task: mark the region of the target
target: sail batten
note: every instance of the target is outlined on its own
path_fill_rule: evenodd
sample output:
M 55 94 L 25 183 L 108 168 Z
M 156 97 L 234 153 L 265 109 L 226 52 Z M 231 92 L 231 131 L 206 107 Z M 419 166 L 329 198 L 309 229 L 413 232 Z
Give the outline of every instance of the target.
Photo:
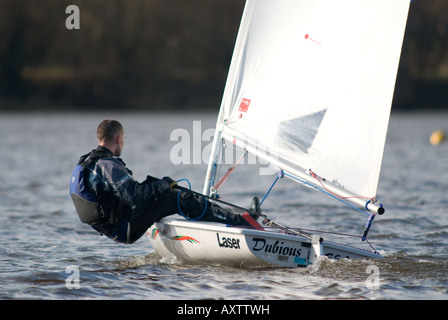
M 236 42 L 217 122 L 217 129 L 224 138 L 252 147 L 254 153 L 261 149 L 266 161 L 282 166 L 293 164 L 293 168 L 313 169 L 340 192 L 375 199 L 377 188 L 397 71 L 409 6 L 409 0 L 336 0 L 247 0 Z

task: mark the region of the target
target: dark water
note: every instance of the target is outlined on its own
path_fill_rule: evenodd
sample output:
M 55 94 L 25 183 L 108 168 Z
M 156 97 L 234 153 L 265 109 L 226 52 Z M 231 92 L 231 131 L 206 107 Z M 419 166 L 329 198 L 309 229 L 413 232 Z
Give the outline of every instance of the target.
M 375 219 L 369 238 L 373 246 L 386 256 L 381 260 L 332 261 L 324 258 L 311 267 L 300 269 L 245 269 L 211 265 L 182 265 L 175 261 L 163 261 L 153 250 L 145 236 L 132 246 L 113 243 L 79 222 L 68 194 L 68 185 L 71 171 L 79 156 L 96 146 L 95 129 L 100 120 L 114 116 L 125 125 L 127 137 L 123 157 L 137 179 L 142 180 L 149 174 L 189 179 L 194 189 L 201 191 L 205 172 L 205 164 L 174 165 L 170 153 L 179 140 L 169 141 L 174 129 L 186 129 L 190 134 L 193 154 L 208 144 L 208 138 L 199 146 L 194 125 L 201 133 L 214 126 L 215 115 L 91 114 L 0 114 L 0 144 L 2 169 L 0 179 L 0 299 L 321 299 L 448 299 L 448 142 L 437 146 L 430 145 L 428 140 L 431 133 L 439 128 L 448 130 L 448 113 L 392 114 L 379 187 L 378 197 L 387 209 L 386 214 Z M 282 180 L 271 193 L 263 206 L 265 212 L 272 218 L 287 225 L 355 234 L 362 234 L 365 216 L 313 191 Z M 246 175 L 257 170 L 250 166 L 237 168 L 223 189 L 227 194 L 226 200 L 248 206 L 253 195 L 263 196 L 273 181 L 273 176 Z M 372 268 L 376 269 L 377 282 L 371 282 Z M 74 288 L 76 275 L 80 275 L 79 289 Z M 365 248 L 365 244 L 357 240 L 356 244 Z

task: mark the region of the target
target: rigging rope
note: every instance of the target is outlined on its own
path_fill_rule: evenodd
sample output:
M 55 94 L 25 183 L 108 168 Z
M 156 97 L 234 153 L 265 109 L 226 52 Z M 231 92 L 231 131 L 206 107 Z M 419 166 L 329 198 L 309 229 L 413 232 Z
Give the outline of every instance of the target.
M 184 218 L 188 220 L 195 221 L 201 219 L 204 215 L 207 209 L 207 201 L 204 197 L 204 204 L 205 202 L 204 209 L 201 215 L 195 218 L 191 218 L 187 216 L 182 212 L 180 204 L 180 193 L 184 190 L 179 190 L 177 194 L 177 207 L 178 205 L 179 214 L 183 216 Z M 185 181 L 188 183 L 190 191 L 191 189 L 191 185 L 188 179 L 181 179 L 176 182 Z
M 375 197 L 372 198 L 363 196 L 357 196 L 343 197 L 336 194 L 332 192 L 323 184 L 322 180 L 326 180 L 319 176 L 310 169 L 309 172 L 311 176 L 318 180 L 320 184 L 326 191 L 328 193 L 335 196 L 336 197 L 342 199 L 366 199 L 370 200 L 367 202 L 373 202 L 375 201 Z
M 245 150 L 245 151 L 240 157 L 228 170 L 215 185 L 213 188 L 217 191 L 227 179 L 231 173 L 232 173 L 235 168 L 241 161 L 245 156 L 247 154 L 247 150 Z
M 283 229 L 287 232 L 295 231 L 301 235 L 306 237 L 310 236 L 303 232 L 306 231 L 324 233 L 342 236 L 352 237 L 359 238 L 359 235 L 348 234 L 336 232 L 317 230 L 308 229 L 302 228 L 293 228 L 284 226 L 273 221 L 269 219 L 265 219 L 263 223 L 266 227 Z M 267 197 L 279 179 L 284 177 L 284 175 L 297 180 L 305 184 L 313 187 L 335 198 L 361 212 L 368 215 L 368 214 L 361 210 L 348 203 L 342 199 L 327 192 L 318 187 L 299 178 L 286 173 L 282 170 L 280 170 L 275 180 L 268 190 L 260 203 L 260 206 Z M 366 222 L 365 229 L 361 239 L 367 243 L 373 251 L 375 253 L 379 254 L 378 252 L 367 239 L 367 235 L 373 221 L 375 214 L 369 215 L 369 217 Z M 204 210 L 201 215 L 195 218 L 190 218 L 185 215 L 182 211 L 180 207 L 180 194 L 183 190 L 179 190 L 177 197 L 177 203 L 179 212 L 184 218 L 188 220 L 195 221 L 201 219 L 205 213 L 207 209 L 207 196 L 203 195 L 205 203 Z M 188 179 L 181 179 L 176 182 L 187 181 L 190 191 L 191 192 L 196 193 L 191 190 L 191 185 Z M 239 161 L 234 164 L 232 170 L 229 169 L 230 173 L 227 175 L 226 179 L 231 172 L 238 163 Z M 218 200 L 219 201 L 229 205 L 231 204 Z M 239 158 L 241 160 L 245 154 Z M 230 208 L 233 210 L 232 205 Z
M 373 250 L 377 253 L 377 252 L 370 243 L 367 239 L 367 235 L 370 229 L 372 222 L 376 215 L 376 213 L 370 214 L 356 207 L 345 200 L 346 199 L 355 198 L 364 199 L 368 199 L 366 206 L 367 210 L 367 203 L 375 201 L 375 197 L 372 198 L 359 196 L 361 197 L 352 196 L 354 197 L 343 197 L 336 194 L 330 191 L 322 182 L 322 178 L 317 175 L 313 171 L 309 170 L 310 175 L 316 179 L 322 187 L 320 187 L 314 184 L 308 182 L 302 179 L 287 173 L 282 170 L 280 170 L 275 180 L 270 187 L 259 204 L 262 205 L 279 179 L 284 177 L 285 175 L 304 184 L 322 192 L 334 198 L 347 205 L 355 210 L 360 212 L 368 216 L 366 223 L 364 232 L 361 238 L 362 240 L 367 242 Z M 215 185 L 213 188 L 216 192 L 218 190 L 245 156 L 249 152 L 246 150 L 240 157 L 228 170 Z M 179 194 L 178 196 L 178 204 L 180 213 L 186 218 L 184 214 L 181 211 L 179 204 Z M 206 208 L 200 217 L 193 219 L 195 220 L 200 219 L 205 212 Z
M 340 197 L 329 192 L 319 187 L 304 180 L 290 174 L 286 173 L 283 174 L 302 183 L 318 190 L 334 198 L 360 212 L 370 217 L 370 214 L 365 212 L 346 201 L 344 201 L 344 198 Z
M 338 232 L 318 230 L 314 229 L 300 228 L 296 228 L 292 227 L 284 226 L 276 222 L 270 220 L 266 218 L 263 222 L 264 226 L 265 229 L 269 228 L 274 229 L 281 229 L 288 233 L 296 234 L 296 232 L 300 234 L 299 235 L 307 237 L 313 234 L 313 233 L 326 234 L 330 234 L 338 236 L 344 236 L 348 237 L 359 238 L 359 235 L 343 233 Z M 367 239 L 364 240 L 368 244 L 375 254 L 380 254 Z
M 276 178 L 274 182 L 269 189 L 265 195 L 260 203 L 260 205 L 262 205 L 264 201 L 269 194 L 272 189 L 277 182 L 280 178 L 283 178 L 284 174 L 285 173 L 281 170 L 280 170 L 277 177 Z
M 316 178 L 320 182 L 324 189 L 323 189 L 304 180 L 290 174 L 286 173 L 282 170 L 280 170 L 274 182 L 269 189 L 260 203 L 260 205 L 262 204 L 276 183 L 281 178 L 285 175 L 302 183 L 309 186 L 314 188 L 334 198 L 360 212 L 368 216 L 365 226 L 365 229 L 361 238 L 362 241 L 366 241 L 372 248 L 376 253 L 376 251 L 372 246 L 367 240 L 367 236 L 370 229 L 373 221 L 376 215 L 375 213 L 370 214 L 343 200 L 351 197 L 340 197 L 331 192 L 324 186 L 319 177 L 310 170 L 312 176 Z M 359 198 L 364 198 L 363 196 Z

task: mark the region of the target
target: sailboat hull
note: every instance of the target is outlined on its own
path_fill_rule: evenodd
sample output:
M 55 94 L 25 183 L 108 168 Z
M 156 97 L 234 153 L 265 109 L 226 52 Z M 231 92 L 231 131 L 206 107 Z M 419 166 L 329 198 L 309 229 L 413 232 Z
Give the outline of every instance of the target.
M 154 249 L 163 257 L 173 257 L 182 262 L 198 264 L 216 264 L 247 267 L 267 267 L 271 266 L 286 267 L 304 267 L 313 263 L 316 256 L 313 244 L 310 239 L 300 236 L 283 233 L 276 229 L 270 230 L 259 230 L 237 227 L 231 227 L 216 223 L 169 219 L 165 218 L 155 224 L 147 231 L 147 235 Z M 335 259 L 347 258 L 351 259 L 362 258 L 382 258 L 379 254 L 352 247 L 330 242 L 323 240 L 322 245 L 322 255 Z

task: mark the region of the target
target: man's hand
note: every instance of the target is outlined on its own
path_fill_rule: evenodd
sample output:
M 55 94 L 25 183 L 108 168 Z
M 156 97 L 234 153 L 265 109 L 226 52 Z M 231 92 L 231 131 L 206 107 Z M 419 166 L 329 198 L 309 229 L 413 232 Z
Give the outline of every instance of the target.
M 167 190 L 169 187 L 169 190 L 175 190 L 173 189 L 177 186 L 177 182 L 172 179 L 169 177 L 166 176 L 161 179 L 161 180 L 165 182 L 165 183 L 163 184 L 167 186 Z
M 177 186 L 179 184 L 175 181 L 173 181 L 170 185 L 170 190 L 174 190 Z

